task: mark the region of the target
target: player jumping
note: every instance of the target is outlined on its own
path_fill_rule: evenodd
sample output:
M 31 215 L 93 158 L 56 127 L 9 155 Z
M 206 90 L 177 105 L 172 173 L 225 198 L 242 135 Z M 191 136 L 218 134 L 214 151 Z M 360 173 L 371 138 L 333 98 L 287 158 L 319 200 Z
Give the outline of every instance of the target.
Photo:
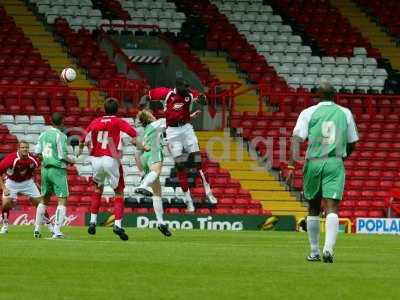
M 185 163 L 189 160 L 198 170 L 202 180 L 206 195 L 211 203 L 216 204 L 217 200 L 212 193 L 210 186 L 206 180 L 204 172 L 201 168 L 201 156 L 197 138 L 190 122 L 191 118 L 190 111 L 190 107 L 193 101 L 198 102 L 205 106 L 206 102 L 206 98 L 204 94 L 190 88 L 186 80 L 182 78 L 176 78 L 176 87 L 173 89 L 162 87 L 151 89 L 147 95 L 141 98 L 141 102 L 152 100 L 158 101 L 163 100 L 167 126 L 166 132 L 167 146 L 174 159 L 177 170 L 177 176 L 181 187 L 184 193 L 188 212 L 192 212 L 195 210 L 189 188 L 187 173 L 185 169 Z
M 128 236 L 122 227 L 122 222 L 124 207 L 124 203 L 123 194 L 125 185 L 123 175 L 123 169 L 120 162 L 122 146 L 122 139 L 125 134 L 133 139 L 137 136 L 136 131 L 125 121 L 117 117 L 118 107 L 118 102 L 114 99 L 110 98 L 104 104 L 105 116 L 93 120 L 86 130 L 86 132 L 80 143 L 78 157 L 82 152 L 84 146 L 88 145 L 90 149 L 90 153 L 89 160 L 92 166 L 93 174 L 93 180 L 96 186 L 96 190 L 91 202 L 91 216 L 88 231 L 89 234 L 94 235 L 96 231 L 97 216 L 100 206 L 102 193 L 105 185 L 109 185 L 113 188 L 115 193 L 114 202 L 114 208 L 115 222 L 113 228 L 113 232 L 120 237 L 121 240 L 128 240 Z
M 142 145 L 139 145 L 137 140 L 137 149 L 141 148 L 145 151 L 137 150 L 141 152 L 135 158 L 140 157 L 140 159 L 135 159 L 139 169 L 143 169 L 145 176 L 142 181 L 140 186 L 134 192 L 150 197 L 152 196 L 153 206 L 157 221 L 157 226 L 161 233 L 168 237 L 172 235 L 164 221 L 163 216 L 163 206 L 161 196 L 161 188 L 159 176 L 161 172 L 163 159 L 163 148 L 161 140 L 162 139 L 161 135 L 166 127 L 166 121 L 164 118 L 157 120 L 149 110 L 143 110 L 138 113 L 138 118 L 144 129 L 144 131 L 139 140 Z M 149 189 L 151 186 L 153 194 Z
M 330 85 L 325 83 L 318 90 L 317 95 L 320 100 L 318 104 L 303 110 L 300 114 L 293 132 L 292 155 L 292 160 L 289 164 L 289 176 L 292 176 L 294 167 L 293 163 L 298 157 L 299 143 L 308 140 L 308 146 L 304 168 L 304 196 L 309 202 L 307 222 L 307 229 L 311 250 L 311 254 L 307 257 L 307 261 L 320 261 L 319 243 L 321 199 L 325 202 L 326 211 L 325 238 L 322 260 L 327 263 L 332 263 L 336 241 L 339 223 L 338 213 L 339 209 L 339 203 L 342 198 L 345 182 L 344 160 L 352 153 L 359 138 L 354 120 L 350 110 L 335 104 L 335 89 Z
M 3 192 L 2 207 L 2 213 L 3 225 L 0 231 L 1 234 L 8 233 L 9 228 L 8 219 L 10 209 L 16 205 L 17 194 L 29 196 L 32 203 L 35 206 L 41 205 L 42 199 L 41 195 L 33 179 L 34 170 L 39 167 L 40 161 L 33 155 L 29 153 L 29 144 L 25 141 L 21 140 L 18 144 L 18 151 L 8 154 L 0 163 L 0 186 Z M 45 207 L 44 211 L 45 215 L 45 221 L 51 233 L 53 232 L 53 226 Z M 7 178 L 4 183 L 2 176 L 6 173 Z

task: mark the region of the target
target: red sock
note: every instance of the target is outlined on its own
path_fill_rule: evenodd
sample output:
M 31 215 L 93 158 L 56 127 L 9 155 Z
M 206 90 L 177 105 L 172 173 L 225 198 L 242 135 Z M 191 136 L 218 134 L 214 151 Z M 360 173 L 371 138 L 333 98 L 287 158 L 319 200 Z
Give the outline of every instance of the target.
M 184 192 L 187 192 L 189 188 L 188 184 L 188 180 L 186 171 L 184 170 L 179 170 L 181 171 L 177 171 L 177 177 L 179 181 L 181 187 Z
M 9 216 L 9 213 L 10 209 L 8 208 L 2 208 L 2 219 L 4 220 L 8 220 Z
M 120 220 L 123 218 L 124 204 L 124 200 L 122 196 L 116 196 L 114 199 L 114 212 L 115 220 Z
M 91 199 L 90 212 L 93 214 L 98 214 L 98 213 L 100 206 L 101 202 L 101 198 L 102 194 L 97 192 L 95 192 Z

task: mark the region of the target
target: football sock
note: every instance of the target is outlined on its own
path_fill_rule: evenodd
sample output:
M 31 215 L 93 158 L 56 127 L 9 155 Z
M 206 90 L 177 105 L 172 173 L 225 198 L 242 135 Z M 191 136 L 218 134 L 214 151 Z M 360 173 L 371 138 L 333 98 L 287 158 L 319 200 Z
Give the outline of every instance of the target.
M 119 220 L 115 220 L 114 225 L 120 228 L 122 228 L 122 219 L 117 219 Z
M 153 196 L 152 198 L 153 202 L 153 206 L 157 221 L 158 225 L 163 224 L 164 224 L 163 215 L 163 204 L 161 198 L 162 197 L 157 196 Z
M 58 205 L 57 207 L 56 214 L 54 231 L 56 234 L 60 233 L 60 230 L 62 226 L 65 219 L 66 211 L 66 206 L 62 205 Z
M 189 188 L 188 184 L 188 180 L 186 171 L 184 170 L 179 170 L 181 171 L 177 171 L 177 177 L 179 181 L 181 187 L 184 192 L 187 192 Z
M 2 216 L 3 224 L 6 223 L 8 224 L 9 213 L 10 209 L 8 208 L 3 208 L 2 211 Z
M 155 181 L 158 177 L 157 173 L 153 171 L 151 171 L 145 176 L 141 184 L 141 186 L 143 186 L 150 187 Z
M 47 206 L 42 203 L 39 203 L 36 209 L 35 229 L 35 231 L 40 231 L 40 227 L 43 222 L 44 217 L 47 207 Z
M 185 201 L 183 202 L 188 203 L 193 203 L 193 202 L 190 191 L 189 190 L 185 192 L 184 193 Z
M 335 245 L 339 226 L 339 219 L 337 214 L 335 213 L 329 213 L 326 218 L 325 229 L 325 244 L 323 250 L 324 252 L 327 251 L 333 254 L 333 250 Z
M 115 220 L 114 224 L 119 227 L 122 227 L 122 222 L 124 207 L 124 201 L 122 197 L 120 196 L 118 196 L 114 198 L 114 212 Z
M 92 195 L 91 199 L 90 210 L 91 213 L 96 214 L 98 213 L 100 207 L 102 194 L 100 192 L 96 192 Z
M 210 186 L 207 181 L 203 171 L 200 169 L 199 171 L 203 184 L 206 196 L 207 195 L 211 193 L 211 189 Z
M 93 196 L 91 198 L 90 213 L 91 211 L 90 223 L 97 223 L 97 216 L 100 206 L 101 202 L 101 198 L 102 194 L 98 192 L 95 192 Z
M 43 218 L 44 223 L 48 224 L 51 223 L 50 217 L 47 211 L 48 210 L 45 210 Z M 47 206 L 46 207 L 47 209 Z
M 319 246 L 320 226 L 320 217 L 318 216 L 307 216 L 306 221 L 307 219 L 307 231 L 311 250 L 311 254 L 315 255 L 319 254 Z
M 97 223 L 97 214 L 91 213 L 90 216 L 90 223 L 98 224 Z

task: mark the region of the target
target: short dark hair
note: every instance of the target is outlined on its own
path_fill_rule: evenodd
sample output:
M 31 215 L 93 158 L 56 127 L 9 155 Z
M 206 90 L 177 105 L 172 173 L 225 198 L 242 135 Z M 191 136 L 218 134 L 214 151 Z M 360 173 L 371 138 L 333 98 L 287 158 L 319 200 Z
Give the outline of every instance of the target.
M 118 111 L 118 101 L 114 98 L 109 98 L 105 101 L 104 105 L 104 109 L 106 114 L 109 115 L 116 115 Z
M 176 86 L 189 87 L 189 84 L 187 80 L 182 77 L 177 77 L 176 80 Z
M 22 146 L 20 145 L 23 144 L 28 145 L 29 147 L 29 143 L 25 140 L 19 140 L 18 143 L 18 147 Z
M 316 95 L 317 93 L 317 98 L 324 100 L 335 101 L 336 91 L 334 87 L 329 83 L 325 82 L 327 83 L 322 83 L 318 89 Z
M 57 126 L 61 126 L 63 123 L 63 118 L 64 118 L 62 113 L 58 112 L 54 112 L 52 115 L 51 120 L 53 125 Z

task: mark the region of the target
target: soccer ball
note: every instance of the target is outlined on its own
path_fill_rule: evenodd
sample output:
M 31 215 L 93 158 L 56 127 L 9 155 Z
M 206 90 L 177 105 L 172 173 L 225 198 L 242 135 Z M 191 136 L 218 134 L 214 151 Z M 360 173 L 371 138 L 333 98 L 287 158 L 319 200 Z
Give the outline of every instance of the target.
M 66 68 L 64 69 L 63 69 L 60 76 L 62 81 L 67 83 L 68 82 L 73 82 L 71 81 L 75 80 L 76 76 L 77 75 L 75 70 L 72 68 Z

